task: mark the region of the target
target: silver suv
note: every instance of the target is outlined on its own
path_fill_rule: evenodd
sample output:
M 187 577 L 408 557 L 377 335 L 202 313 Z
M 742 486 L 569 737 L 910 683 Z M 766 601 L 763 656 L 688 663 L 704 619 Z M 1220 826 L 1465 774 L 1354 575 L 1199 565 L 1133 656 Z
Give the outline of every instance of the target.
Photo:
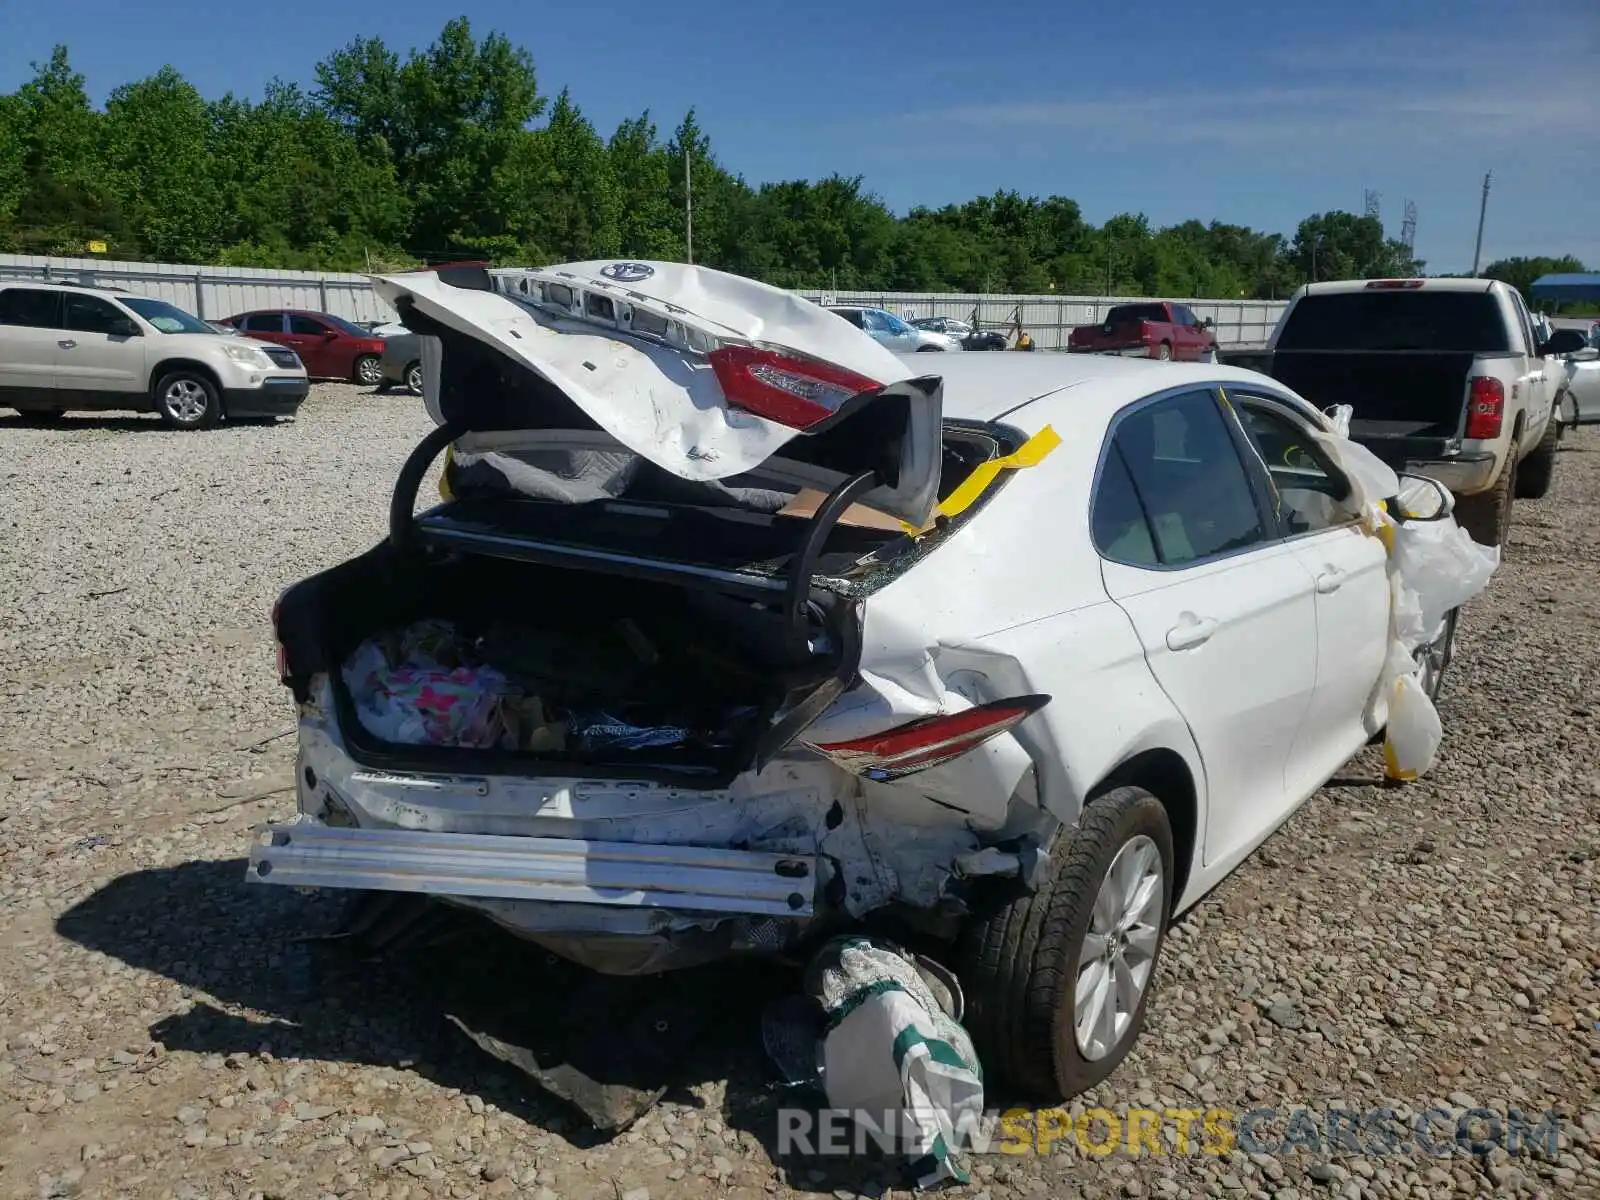
M 852 305 L 833 305 L 829 310 L 863 331 L 886 348 L 899 353 L 916 352 L 941 352 L 958 351 L 963 348 L 960 340 L 940 332 L 918 328 L 882 309 Z
M 293 350 L 237 336 L 222 336 L 205 322 L 164 301 L 107 288 L 40 282 L 0 281 L 0 406 L 8 406 L 35 420 L 54 420 L 68 410 L 131 410 L 156 412 L 168 426 L 180 429 L 207 428 L 221 420 L 293 416 L 310 389 L 305 367 Z

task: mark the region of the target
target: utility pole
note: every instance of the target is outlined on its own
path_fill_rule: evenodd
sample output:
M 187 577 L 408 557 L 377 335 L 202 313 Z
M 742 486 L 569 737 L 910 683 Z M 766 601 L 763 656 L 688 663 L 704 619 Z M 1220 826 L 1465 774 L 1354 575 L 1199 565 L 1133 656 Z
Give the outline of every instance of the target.
M 1479 274 L 1484 225 L 1487 203 L 1491 185 L 1492 172 L 1485 175 L 1482 187 L 1482 192 L 1472 275 L 1475 279 Z
M 685 210 L 686 232 L 686 260 L 688 264 L 693 265 L 692 182 L 692 144 L 685 147 Z

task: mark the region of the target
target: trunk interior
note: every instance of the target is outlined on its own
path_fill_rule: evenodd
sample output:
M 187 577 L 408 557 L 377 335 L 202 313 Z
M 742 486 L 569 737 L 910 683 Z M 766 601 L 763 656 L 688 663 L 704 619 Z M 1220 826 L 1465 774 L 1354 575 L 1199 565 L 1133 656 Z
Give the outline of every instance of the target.
M 809 647 L 797 652 L 786 637 L 778 597 L 757 601 L 719 592 L 484 556 L 397 553 L 385 546 L 303 583 L 285 598 L 278 628 L 285 643 L 330 673 L 339 724 L 353 757 L 370 766 L 430 772 L 469 771 L 657 779 L 717 787 L 750 764 L 774 716 L 837 676 L 848 637 L 830 636 L 814 625 Z
M 1319 408 L 1346 403 L 1353 407 L 1352 432 L 1359 440 L 1390 438 L 1452 438 L 1459 435 L 1464 418 L 1467 383 L 1476 355 L 1459 352 L 1334 352 L 1280 350 L 1272 357 L 1272 375 Z

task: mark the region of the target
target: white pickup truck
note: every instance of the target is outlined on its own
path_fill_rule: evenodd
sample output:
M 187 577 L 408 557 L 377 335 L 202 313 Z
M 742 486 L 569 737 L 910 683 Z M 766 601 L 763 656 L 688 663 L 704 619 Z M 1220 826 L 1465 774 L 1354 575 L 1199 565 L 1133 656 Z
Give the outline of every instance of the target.
M 1341 281 L 1306 285 L 1291 298 L 1262 356 L 1223 355 L 1226 360 L 1264 371 L 1320 406 L 1352 405 L 1351 435 L 1398 470 L 1432 477 L 1456 493 L 1456 518 L 1480 544 L 1504 546 L 1514 498 L 1540 499 L 1551 485 L 1560 428 L 1554 407 L 1565 383 L 1566 363 L 1541 343 L 1521 294 L 1505 283 L 1470 277 Z

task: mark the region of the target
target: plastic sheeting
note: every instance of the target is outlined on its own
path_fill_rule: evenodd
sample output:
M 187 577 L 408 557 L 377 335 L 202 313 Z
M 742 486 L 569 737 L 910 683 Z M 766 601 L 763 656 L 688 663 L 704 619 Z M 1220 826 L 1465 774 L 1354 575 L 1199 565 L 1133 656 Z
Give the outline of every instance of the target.
M 959 992 L 935 977 L 940 996 L 912 957 L 891 944 L 844 936 L 824 944 L 806 971 L 806 990 L 827 1018 L 819 1049 L 821 1083 L 830 1108 L 870 1120 L 877 1129 L 895 1131 L 901 1151 L 910 1157 L 918 1187 L 926 1188 L 969 1180 L 961 1154 L 961 1131 L 975 1128 L 983 1112 L 983 1075 L 969 1036 L 959 1022 Z
M 1456 524 L 1448 509 L 1429 519 L 1401 521 L 1388 511 L 1386 501 L 1403 495 L 1406 489 L 1400 477 L 1369 450 L 1339 432 L 1348 428 L 1348 413 L 1328 414 L 1330 430 L 1316 434 L 1317 442 L 1349 477 L 1353 489 L 1344 506 L 1359 515 L 1367 531 L 1382 538 L 1387 550 L 1391 604 L 1388 654 L 1378 687 L 1387 700 L 1385 755 L 1387 777 L 1398 781 L 1418 778 L 1432 766 L 1443 731 L 1436 709 L 1418 677 L 1417 652 L 1443 632 L 1448 615 L 1484 590 L 1499 562 L 1499 549 L 1479 546 Z

